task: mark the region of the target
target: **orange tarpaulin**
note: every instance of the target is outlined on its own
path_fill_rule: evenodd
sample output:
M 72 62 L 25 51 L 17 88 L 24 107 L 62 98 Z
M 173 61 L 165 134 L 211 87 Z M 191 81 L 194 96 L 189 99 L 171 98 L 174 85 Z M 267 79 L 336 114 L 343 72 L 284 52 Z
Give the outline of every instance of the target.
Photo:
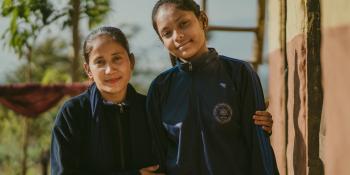
M 30 84 L 18 84 L 4 85 L 0 85 L 0 103 L 10 109 L 18 113 L 27 117 L 36 117 L 40 114 L 48 110 L 59 102 L 65 95 L 73 96 L 77 95 L 87 89 L 88 84 L 84 83 L 74 83 L 72 84 L 60 84 L 52 85 Z

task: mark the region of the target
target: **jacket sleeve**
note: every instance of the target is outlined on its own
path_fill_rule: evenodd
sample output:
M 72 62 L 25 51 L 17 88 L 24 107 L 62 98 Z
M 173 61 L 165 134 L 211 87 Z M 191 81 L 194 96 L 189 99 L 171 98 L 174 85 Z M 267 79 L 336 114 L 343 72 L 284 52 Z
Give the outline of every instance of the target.
M 51 164 L 51 175 L 61 175 L 80 174 L 79 166 L 79 157 L 78 157 L 80 145 L 80 135 L 76 119 L 78 116 L 74 117 L 74 110 L 69 106 L 72 106 L 72 103 L 65 103 L 59 112 L 56 118 L 52 132 L 51 149 L 51 158 L 50 156 Z
M 161 118 L 161 108 L 160 104 L 161 98 L 158 87 L 155 79 L 148 92 L 146 104 L 147 115 L 148 119 L 148 124 L 149 124 L 152 136 L 152 149 L 153 153 L 155 156 L 160 167 L 158 172 L 162 172 L 162 173 L 166 172 L 166 163 L 167 145 L 167 141 L 166 132 L 162 123 Z
M 245 139 L 247 144 L 249 148 L 249 152 L 251 155 L 251 174 L 272 175 L 279 174 L 278 171 L 273 151 L 270 142 L 269 138 L 260 126 L 255 125 L 253 121 L 252 117 L 256 110 L 265 110 L 264 96 L 262 90 L 259 78 L 255 71 L 253 71 L 250 65 L 246 64 L 242 67 L 241 76 L 241 100 L 243 105 L 241 106 L 242 112 L 242 118 L 244 134 Z

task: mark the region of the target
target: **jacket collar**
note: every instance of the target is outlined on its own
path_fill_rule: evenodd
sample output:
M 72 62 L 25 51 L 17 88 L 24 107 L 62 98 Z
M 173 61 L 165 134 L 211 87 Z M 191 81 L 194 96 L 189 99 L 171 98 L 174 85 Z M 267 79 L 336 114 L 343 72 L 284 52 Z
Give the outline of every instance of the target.
M 180 70 L 187 72 L 193 72 L 201 69 L 207 65 L 208 65 L 213 61 L 217 60 L 218 58 L 218 54 L 214 48 L 209 48 L 209 50 L 208 52 L 203 54 L 197 58 L 192 61 L 186 62 L 183 61 L 179 59 L 177 59 L 177 66 L 178 66 Z
M 121 107 L 119 104 L 111 103 L 107 101 L 104 101 L 100 92 L 97 87 L 95 83 L 94 83 L 89 86 L 88 91 L 90 103 L 91 114 L 92 115 L 90 116 L 97 120 L 95 121 L 99 121 L 103 111 L 101 111 L 101 106 L 106 105 L 117 105 L 120 107 Z M 128 83 L 126 98 L 124 102 L 123 102 L 126 107 L 130 106 L 133 102 L 135 98 L 136 94 L 136 90 L 129 84 Z

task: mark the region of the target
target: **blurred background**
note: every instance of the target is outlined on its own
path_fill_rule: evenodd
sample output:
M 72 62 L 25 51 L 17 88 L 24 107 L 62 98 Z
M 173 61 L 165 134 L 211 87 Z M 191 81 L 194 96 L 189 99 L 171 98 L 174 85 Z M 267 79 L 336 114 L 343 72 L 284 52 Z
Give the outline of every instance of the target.
M 346 110 L 349 105 L 350 91 L 350 58 L 350 17 L 348 13 L 350 6 L 350 0 L 290 0 L 196 0 L 207 13 L 209 18 L 208 44 L 221 54 L 250 62 L 259 75 L 274 123 L 271 140 L 276 156 L 280 174 L 334 174 L 341 175 L 350 174 L 350 166 L 346 166 L 350 159 L 349 149 L 350 145 L 350 117 Z M 17 174 L 26 175 L 49 174 L 49 153 L 51 128 L 58 109 L 66 99 L 79 93 L 86 88 L 87 79 L 82 69 L 81 44 L 90 30 L 103 25 L 120 27 L 127 35 L 132 50 L 136 57 L 136 66 L 131 83 L 141 92 L 146 94 L 149 86 L 154 77 L 171 66 L 168 54 L 153 29 L 151 23 L 151 11 L 156 0 L 19 0 L 0 0 L 1 7 L 0 28 L 0 174 Z

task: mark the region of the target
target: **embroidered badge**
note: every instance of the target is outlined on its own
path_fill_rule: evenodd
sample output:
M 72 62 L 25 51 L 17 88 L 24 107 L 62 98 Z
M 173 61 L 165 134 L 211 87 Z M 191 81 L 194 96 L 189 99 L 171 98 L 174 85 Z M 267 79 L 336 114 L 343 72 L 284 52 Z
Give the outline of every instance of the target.
M 218 122 L 222 124 L 228 123 L 231 120 L 232 116 L 232 109 L 228 104 L 224 103 L 220 103 L 216 105 L 213 110 L 213 115 Z

